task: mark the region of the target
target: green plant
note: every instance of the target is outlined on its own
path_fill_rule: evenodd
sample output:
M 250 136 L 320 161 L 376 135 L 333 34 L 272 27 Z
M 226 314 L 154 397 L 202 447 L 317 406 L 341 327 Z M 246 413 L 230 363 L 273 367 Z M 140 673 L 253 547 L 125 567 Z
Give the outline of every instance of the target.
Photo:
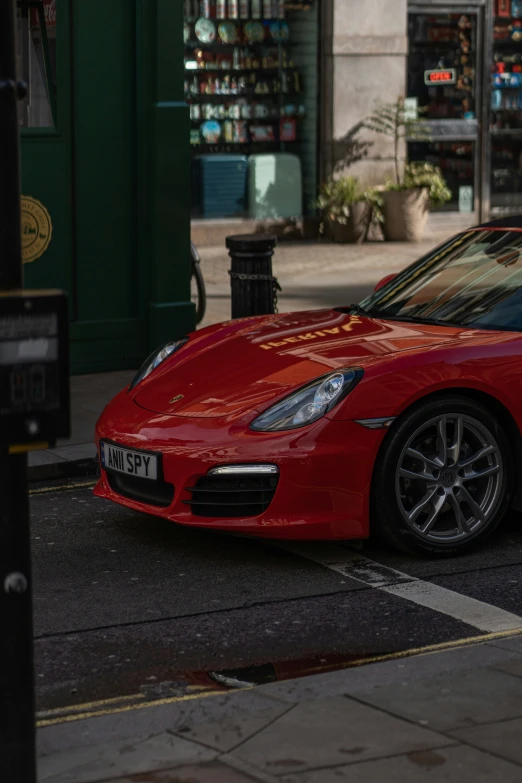
M 386 103 L 377 103 L 374 112 L 361 124 L 367 129 L 385 136 L 393 140 L 394 148 L 395 180 L 397 185 L 402 185 L 400 166 L 400 156 L 401 144 L 407 140 L 424 141 L 429 140 L 429 134 L 423 121 L 411 117 L 403 96 L 399 96 L 394 102 Z
M 354 204 L 365 200 L 364 196 L 364 192 L 357 178 L 352 176 L 347 176 L 338 178 L 331 177 L 322 185 L 317 205 L 321 211 L 324 219 L 331 221 L 336 221 L 345 224 L 347 223 L 350 215 L 350 206 Z
M 382 209 L 383 205 L 382 189 L 379 189 L 375 187 L 370 187 L 365 192 L 365 200 L 371 209 L 371 223 L 384 223 L 384 217 Z
M 386 190 L 401 191 L 418 188 L 428 188 L 431 207 L 443 204 L 451 199 L 451 192 L 448 187 L 439 167 L 433 165 L 427 162 L 409 162 L 405 167 L 402 182 L 398 183 L 389 182 L 386 187 Z

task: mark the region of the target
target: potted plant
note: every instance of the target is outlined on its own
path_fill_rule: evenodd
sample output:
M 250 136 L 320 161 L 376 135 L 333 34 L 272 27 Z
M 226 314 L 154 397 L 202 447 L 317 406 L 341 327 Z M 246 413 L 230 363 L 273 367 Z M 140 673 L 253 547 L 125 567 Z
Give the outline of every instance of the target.
M 321 188 L 318 205 L 323 217 L 323 233 L 328 233 L 334 242 L 351 243 L 362 243 L 366 238 L 372 218 L 375 219 L 374 210 L 378 210 L 381 200 L 375 189 L 366 190 L 362 187 L 358 179 L 352 176 L 346 176 L 337 178 L 331 177 Z
M 391 138 L 394 144 L 394 157 L 395 179 L 387 183 L 382 193 L 384 232 L 385 239 L 395 241 L 421 241 L 430 208 L 444 203 L 451 199 L 451 193 L 439 168 L 427 162 L 416 162 L 406 163 L 402 172 L 400 156 L 401 147 L 407 139 L 426 141 L 430 138 L 422 121 L 411 118 L 405 106 L 404 98 L 400 97 L 393 103 L 379 105 L 374 112 L 364 123 L 366 128 Z

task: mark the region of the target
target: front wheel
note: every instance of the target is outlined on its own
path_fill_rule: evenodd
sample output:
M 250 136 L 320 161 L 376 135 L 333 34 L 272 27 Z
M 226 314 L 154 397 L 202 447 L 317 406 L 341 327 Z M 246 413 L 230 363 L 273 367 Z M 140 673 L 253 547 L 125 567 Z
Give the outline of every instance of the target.
M 372 487 L 372 521 L 377 533 L 394 547 L 411 552 L 440 556 L 456 555 L 482 544 L 499 524 L 507 508 L 511 483 L 511 458 L 509 446 L 498 420 L 482 405 L 456 396 L 416 404 L 399 419 L 385 441 L 376 464 Z

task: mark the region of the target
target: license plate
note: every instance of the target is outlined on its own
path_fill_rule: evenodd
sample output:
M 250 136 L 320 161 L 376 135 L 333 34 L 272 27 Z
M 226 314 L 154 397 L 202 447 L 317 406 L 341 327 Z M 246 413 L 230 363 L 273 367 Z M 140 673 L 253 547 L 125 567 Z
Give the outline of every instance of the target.
M 157 480 L 158 476 L 158 456 L 139 451 L 132 450 L 112 445 L 103 441 L 100 445 L 102 467 L 106 469 L 122 473 L 129 475 L 152 480 Z

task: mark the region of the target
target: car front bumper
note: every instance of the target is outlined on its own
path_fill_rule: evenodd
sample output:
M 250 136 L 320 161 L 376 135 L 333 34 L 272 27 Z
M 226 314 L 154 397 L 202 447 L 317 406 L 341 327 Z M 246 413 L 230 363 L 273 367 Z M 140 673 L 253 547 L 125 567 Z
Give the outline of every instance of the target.
M 179 524 L 272 538 L 306 540 L 364 538 L 369 534 L 369 500 L 372 472 L 379 447 L 385 434 L 383 430 L 372 431 L 352 421 L 334 421 L 324 418 L 309 427 L 289 432 L 261 433 L 249 430 L 248 425 L 256 415 L 252 412 L 238 421 L 221 418 L 188 418 L 153 413 L 142 408 L 124 390 L 107 406 L 96 427 L 96 446 L 103 439 L 128 448 L 155 452 L 162 455 L 162 480 L 174 488 L 171 502 L 163 507 L 127 497 L 114 489 L 104 468 L 94 491 L 96 496 L 108 499 L 131 509 L 168 519 Z M 268 508 L 255 516 L 246 515 L 233 518 L 195 515 L 189 503 L 194 496 L 190 489 L 214 468 L 221 466 L 273 464 L 280 470 L 277 487 Z

